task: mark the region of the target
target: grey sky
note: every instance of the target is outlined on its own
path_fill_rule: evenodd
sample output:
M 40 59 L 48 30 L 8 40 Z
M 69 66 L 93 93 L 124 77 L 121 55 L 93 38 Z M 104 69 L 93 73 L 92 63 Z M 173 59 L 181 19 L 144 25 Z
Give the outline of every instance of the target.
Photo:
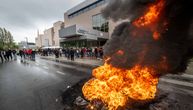
M 37 30 L 39 29 L 42 34 L 43 30 L 51 27 L 53 23 L 59 20 L 63 20 L 63 15 L 65 11 L 85 0 L 0 0 L 0 27 L 4 27 L 9 30 L 10 30 L 13 35 L 16 42 L 23 41 L 25 37 L 28 37 L 29 41 L 35 42 L 35 38 L 37 35 Z

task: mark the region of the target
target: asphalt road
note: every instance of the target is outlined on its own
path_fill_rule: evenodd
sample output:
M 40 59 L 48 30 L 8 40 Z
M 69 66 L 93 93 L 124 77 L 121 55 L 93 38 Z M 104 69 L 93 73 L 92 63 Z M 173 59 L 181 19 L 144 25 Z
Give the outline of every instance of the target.
M 12 61 L 1 64 L 0 65 L 0 110 L 61 110 L 59 109 L 63 107 L 62 106 L 59 101 L 60 100 L 60 96 L 63 90 L 64 90 L 70 86 L 87 77 L 90 76 L 91 70 L 86 68 L 75 67 L 73 66 L 62 64 L 55 62 L 39 59 L 38 58 L 36 62 L 28 61 L 24 63 L 25 62 L 21 62 L 19 59 L 16 61 Z
M 37 58 L 36 62 L 31 61 L 21 62 L 19 58 L 17 61 L 12 61 L 0 64 L 0 110 L 60 110 L 64 107 L 60 102 L 61 95 L 63 91 L 64 91 L 69 87 L 73 85 L 81 80 L 90 76 L 92 70 L 87 68 L 64 64 L 59 63 L 52 61 L 45 60 Z M 171 75 L 161 78 L 158 87 L 163 90 L 171 91 L 171 93 L 175 93 L 186 94 L 191 99 L 185 99 L 186 103 L 187 101 L 192 102 L 193 92 L 193 75 L 183 74 L 185 75 L 179 76 Z

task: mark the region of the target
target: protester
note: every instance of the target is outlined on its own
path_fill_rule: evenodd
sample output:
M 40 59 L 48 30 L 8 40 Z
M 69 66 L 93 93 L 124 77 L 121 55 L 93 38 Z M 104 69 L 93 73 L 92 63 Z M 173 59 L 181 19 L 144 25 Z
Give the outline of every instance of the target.
M 70 55 L 71 61 L 74 61 L 74 55 L 75 53 L 73 48 L 71 48 L 70 51 Z
M 18 51 L 14 50 L 12 51 L 14 59 L 15 60 L 17 60 L 17 54 L 16 56 L 17 52 Z
M 8 56 L 10 60 L 13 60 L 12 51 L 10 48 L 8 51 Z
M 2 64 L 4 61 L 3 56 L 3 52 L 4 51 L 0 50 L 0 57 Z
M 34 48 L 32 51 L 32 61 L 35 61 L 35 56 L 36 52 Z
M 24 50 L 19 50 L 19 54 L 21 58 L 21 60 L 22 62 L 25 58 Z
M 16 49 L 9 49 L 11 48 L 3 50 L 1 48 L 0 53 L 0 59 L 2 63 L 9 61 L 16 60 L 17 60 L 17 53 Z
M 3 54 L 3 56 L 6 62 L 7 60 L 8 62 L 7 56 L 6 52 L 7 53 L 4 49 Z
M 98 48 L 95 48 L 94 53 L 96 58 L 98 58 Z
M 80 59 L 86 58 L 95 59 L 102 60 L 103 58 L 103 48 L 101 47 L 94 47 L 90 48 L 92 47 L 88 48 L 83 47 L 81 48 L 66 48 L 60 49 L 62 48 L 54 49 L 42 49 L 38 51 L 39 54 L 43 56 L 48 56 L 55 55 L 56 58 L 63 57 L 61 56 L 68 58 L 66 59 L 70 60 L 74 61 L 76 57 L 77 58 L 82 58 Z M 65 55 L 62 55 L 63 54 Z
M 84 56 L 84 51 L 82 47 L 81 52 L 81 58 L 85 57 Z
M 30 60 L 32 59 L 32 49 L 28 49 L 27 52 L 29 61 Z
M 9 52 L 9 50 L 6 50 L 5 53 L 5 55 L 8 62 L 10 59 L 9 55 L 10 57 Z
M 56 56 L 54 57 L 59 58 L 59 53 L 60 53 L 58 49 L 55 49 L 55 53 L 54 51 L 55 55 Z

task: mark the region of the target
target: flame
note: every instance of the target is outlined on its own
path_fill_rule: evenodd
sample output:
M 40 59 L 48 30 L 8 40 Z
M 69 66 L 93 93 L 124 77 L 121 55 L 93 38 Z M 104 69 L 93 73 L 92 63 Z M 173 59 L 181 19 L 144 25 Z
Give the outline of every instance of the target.
M 158 25 L 154 24 L 157 23 L 159 19 L 159 15 L 160 15 L 163 9 L 165 4 L 165 0 L 157 0 L 157 2 L 155 2 L 155 4 L 150 5 L 147 12 L 141 17 L 137 19 L 133 22 L 133 26 L 134 25 L 139 28 L 140 27 L 148 26 L 152 24 L 156 25 L 154 26 L 151 26 L 149 27 L 153 34 L 153 39 L 155 40 L 159 40 L 160 38 L 160 33 L 161 32 L 157 31 L 157 27 L 154 27 Z M 167 24 L 162 24 L 165 25 Z
M 156 4 L 152 4 L 148 9 L 148 10 L 145 14 L 145 15 L 139 18 L 135 21 L 134 22 L 133 24 L 138 27 L 146 26 L 157 21 L 162 10 L 164 6 L 165 2 L 164 0 L 156 0 L 158 1 Z
M 106 104 L 109 110 L 116 110 L 120 107 L 123 107 L 133 100 L 137 100 L 141 101 L 154 99 L 157 91 L 157 86 L 159 79 L 158 75 L 156 77 L 156 72 L 153 68 L 149 67 L 144 67 L 140 65 L 137 65 L 130 69 L 125 69 L 114 67 L 110 64 L 106 63 L 104 65 L 93 70 L 93 74 L 94 78 L 93 78 L 86 83 L 85 84 L 82 89 L 83 93 L 83 94 L 87 100 L 91 101 L 95 100 L 99 100 Z M 146 26 L 151 30 L 152 34 L 154 40 L 159 40 L 161 36 L 160 31 L 158 31 L 158 27 L 157 23 L 159 19 L 159 15 L 160 15 L 163 9 L 165 2 L 164 0 L 157 0 L 156 2 L 149 6 L 148 10 L 147 11 L 144 15 L 133 22 L 133 23 L 137 28 Z M 162 61 L 157 63 L 163 68 L 167 68 L 167 66 L 163 65 L 167 63 L 167 59 L 164 55 L 161 60 Z M 115 53 L 118 55 L 124 55 L 126 51 L 120 50 L 119 50 Z M 134 31 L 132 32 L 133 36 L 135 36 L 139 33 L 135 31 Z M 145 55 L 146 50 L 144 49 L 145 50 L 141 52 Z M 109 58 L 104 62 L 108 62 L 111 58 Z M 149 26 L 153 24 L 156 26 Z M 141 59 L 143 59 L 143 56 L 141 56 Z M 93 110 L 93 108 L 95 106 L 91 106 Z
M 154 40 L 159 40 L 160 36 L 160 33 L 156 31 L 153 33 L 153 36 Z
M 129 103 L 129 98 L 136 100 L 149 100 L 154 99 L 156 91 L 157 91 L 158 77 L 153 76 L 154 72 L 154 70 L 150 68 L 146 67 L 142 67 L 138 65 L 129 70 L 113 67 L 112 65 L 105 63 L 104 65 L 93 70 L 93 74 L 94 78 L 90 80 L 83 86 L 82 90 L 85 97 L 87 99 L 91 101 L 96 99 L 100 99 L 103 103 L 107 104 L 109 110 L 115 110 L 119 107 L 121 107 L 125 106 L 128 101 Z

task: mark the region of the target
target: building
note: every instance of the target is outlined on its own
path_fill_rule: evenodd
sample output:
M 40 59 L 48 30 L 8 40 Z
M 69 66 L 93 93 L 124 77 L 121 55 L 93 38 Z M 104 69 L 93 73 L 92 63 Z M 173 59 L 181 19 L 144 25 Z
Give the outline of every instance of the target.
M 59 35 L 59 30 L 63 28 L 64 28 L 64 22 L 60 21 L 58 21 L 54 23 L 53 26 L 53 44 L 54 46 L 58 46 L 59 47 L 60 46 Z
M 53 34 L 54 36 L 53 30 L 53 26 L 52 28 L 46 29 L 44 32 L 42 39 L 42 47 L 48 47 L 53 46 L 54 42 L 53 44 Z
M 42 42 L 43 34 L 39 34 L 39 30 L 37 33 L 37 37 L 35 39 L 35 43 L 37 48 L 38 48 L 42 47 Z
M 59 32 L 60 39 L 60 43 L 62 47 L 90 47 L 103 46 L 110 37 L 115 26 L 114 25 L 116 24 L 111 21 L 112 20 L 107 20 L 102 17 L 101 10 L 106 6 L 109 1 L 110 0 L 87 0 L 76 6 L 64 13 L 65 28 L 62 28 Z
M 44 33 L 43 34 L 39 34 L 39 32 L 38 30 L 37 37 L 35 39 L 36 43 L 36 47 L 40 48 L 43 47 L 60 47 L 59 36 L 59 30 L 63 28 L 64 28 L 64 22 L 60 21 L 56 21 L 58 22 L 55 22 L 51 28 L 44 30 Z
M 36 48 L 36 44 L 31 42 L 22 41 L 18 43 L 19 49 L 35 49 Z

